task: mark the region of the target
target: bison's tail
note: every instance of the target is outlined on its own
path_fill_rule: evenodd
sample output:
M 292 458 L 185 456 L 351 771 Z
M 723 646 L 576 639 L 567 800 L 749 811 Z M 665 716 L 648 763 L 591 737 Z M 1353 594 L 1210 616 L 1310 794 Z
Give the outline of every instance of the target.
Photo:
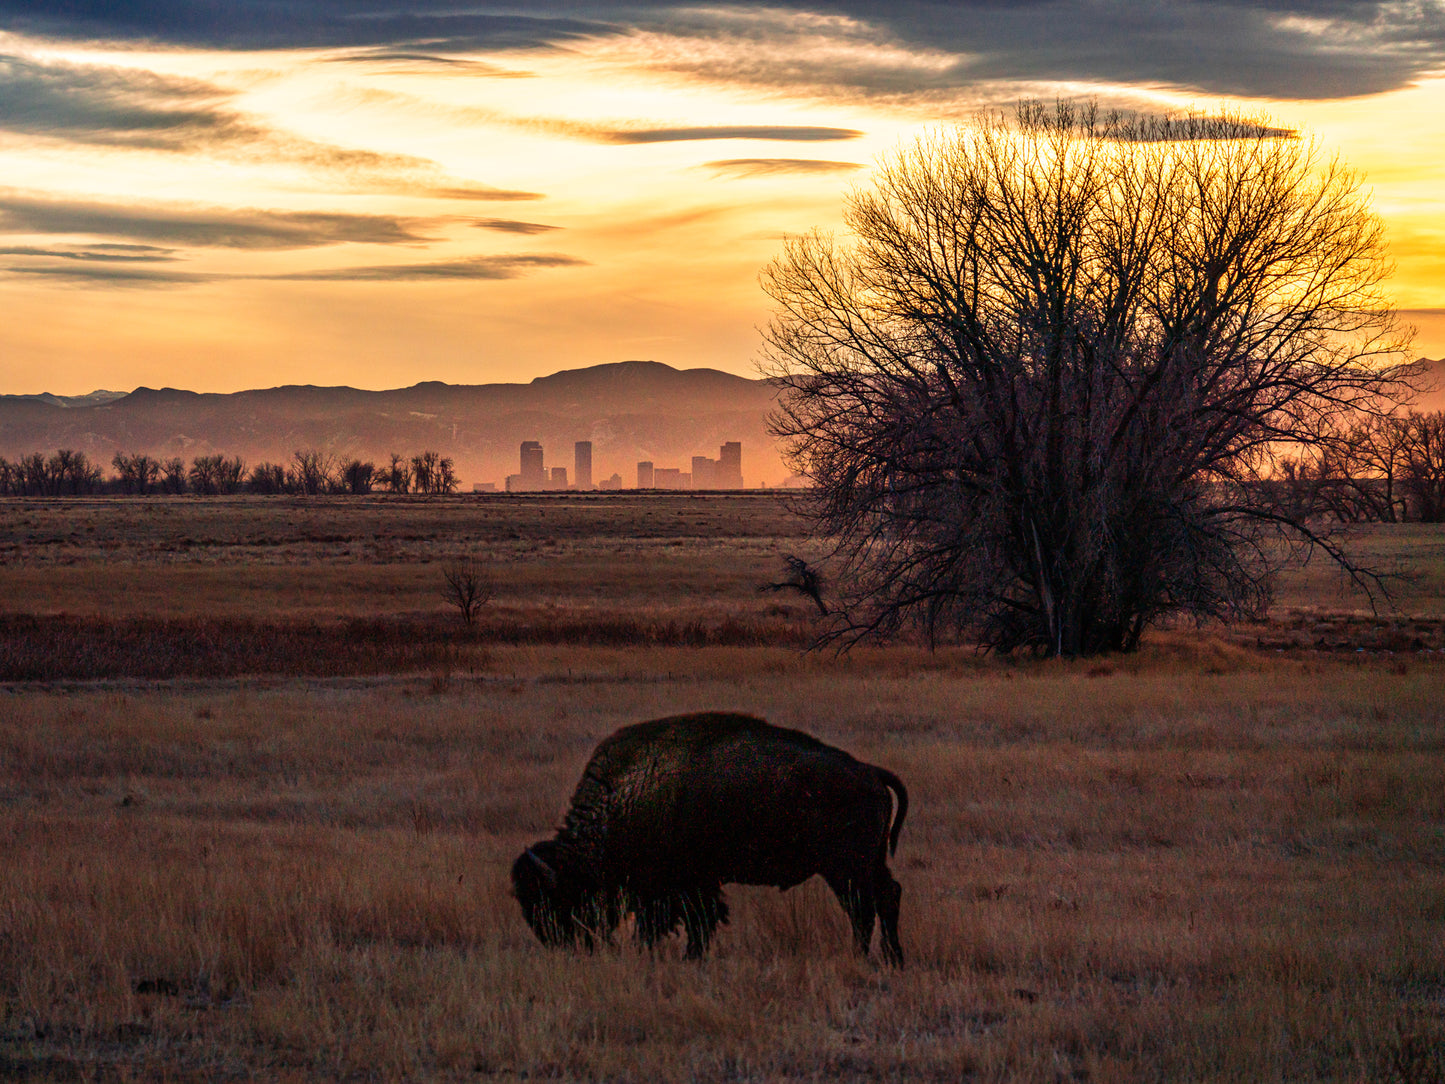
M 907 811 L 909 803 L 907 790 L 900 778 L 886 769 L 874 767 L 880 778 L 895 794 L 897 803 L 889 836 L 889 855 L 895 854 L 899 838 Z

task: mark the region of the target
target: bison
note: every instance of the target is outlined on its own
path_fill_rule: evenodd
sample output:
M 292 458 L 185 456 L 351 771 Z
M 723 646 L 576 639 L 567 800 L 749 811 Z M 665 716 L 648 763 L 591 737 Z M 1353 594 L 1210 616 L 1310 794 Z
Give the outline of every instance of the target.
M 684 926 L 688 958 L 700 958 L 728 912 L 721 890 L 724 883 L 773 885 L 784 891 L 820 873 L 849 914 L 857 952 L 867 956 L 876 914 L 884 960 L 900 967 L 904 960 L 897 932 L 901 886 L 891 877 L 886 858 L 895 851 L 908 806 L 907 790 L 893 772 L 865 763 L 806 734 L 741 714 L 700 713 L 674 716 L 625 727 L 600 743 L 589 760 L 557 836 L 528 847 L 512 865 L 513 888 L 528 923 L 544 945 L 593 944 L 609 938 L 625 914 L 633 914 L 639 940 L 647 947 Z

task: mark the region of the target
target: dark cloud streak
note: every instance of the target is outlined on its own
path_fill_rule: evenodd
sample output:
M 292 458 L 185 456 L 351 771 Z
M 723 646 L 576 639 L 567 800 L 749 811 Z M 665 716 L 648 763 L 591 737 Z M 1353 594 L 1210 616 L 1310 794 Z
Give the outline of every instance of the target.
M 56 200 L 0 193 L 0 230 L 11 233 L 107 236 L 207 247 L 258 250 L 302 249 L 342 243 L 415 244 L 435 239 L 421 232 L 423 221 L 392 216 L 255 210 L 191 209 Z
M 851 172 L 864 167 L 859 163 L 842 161 L 784 158 L 739 158 L 709 161 L 698 168 L 710 169 L 716 173 L 744 177 L 790 174 L 814 175 Z
M 526 235 L 533 235 L 553 231 L 561 228 L 553 225 L 506 219 L 490 218 L 473 220 L 470 224 L 477 228 L 501 232 Z
M 854 129 L 808 126 L 700 126 L 696 127 L 600 130 L 596 137 L 605 142 L 621 144 L 641 144 L 663 142 L 721 140 L 811 141 L 851 140 L 862 135 L 861 131 Z

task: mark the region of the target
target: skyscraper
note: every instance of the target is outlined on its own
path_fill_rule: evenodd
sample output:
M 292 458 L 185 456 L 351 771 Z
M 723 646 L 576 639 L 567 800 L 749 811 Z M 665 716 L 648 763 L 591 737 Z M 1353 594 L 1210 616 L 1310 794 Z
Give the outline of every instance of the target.
M 727 442 L 722 445 L 715 470 L 715 484 L 717 488 L 730 489 L 743 489 L 741 462 L 742 447 L 741 442 Z
M 575 488 L 580 491 L 593 489 L 592 464 L 592 441 L 577 441 L 575 445 L 575 468 L 574 472 Z
M 546 488 L 547 478 L 544 468 L 542 444 L 536 441 L 523 441 L 520 450 L 520 474 L 521 488 L 525 490 L 541 490 Z
M 637 489 L 650 489 L 654 487 L 654 465 L 652 461 L 640 461 L 637 465 Z

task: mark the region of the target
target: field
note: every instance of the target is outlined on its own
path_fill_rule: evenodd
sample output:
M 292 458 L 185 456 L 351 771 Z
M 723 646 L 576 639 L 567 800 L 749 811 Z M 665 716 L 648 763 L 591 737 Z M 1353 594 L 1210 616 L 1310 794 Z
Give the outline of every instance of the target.
M 1376 527 L 1353 541 L 1396 572 L 1399 612 L 1374 612 L 1317 562 L 1284 582 L 1271 621 L 1236 629 L 1163 629 L 1133 658 L 1089 663 L 1006 660 L 903 644 L 836 655 L 806 652 L 811 604 L 757 587 L 781 576 L 782 553 L 815 554 L 788 508 L 774 496 L 9 501 L 0 513 L 0 1077 L 36 1080 L 508 1080 L 1445 1081 L 1445 531 Z M 900 773 L 913 801 L 893 871 L 903 885 L 904 971 L 853 958 L 841 910 L 819 884 L 786 893 L 732 886 L 733 919 L 704 963 L 685 962 L 676 943 L 645 955 L 626 938 L 590 956 L 543 950 L 510 899 L 507 869 L 524 844 L 550 834 L 592 746 L 619 724 L 700 707 L 746 710 L 807 730 Z M 492 569 L 497 593 L 470 630 L 440 596 L 442 568 L 468 554 Z

